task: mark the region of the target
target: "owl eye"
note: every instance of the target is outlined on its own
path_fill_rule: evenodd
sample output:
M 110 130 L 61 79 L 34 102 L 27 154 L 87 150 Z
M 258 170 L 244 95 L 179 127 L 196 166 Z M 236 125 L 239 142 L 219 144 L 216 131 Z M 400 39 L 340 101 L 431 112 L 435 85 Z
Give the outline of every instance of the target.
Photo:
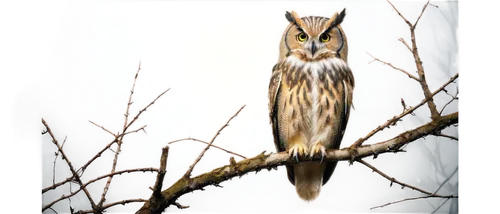
M 331 37 L 330 36 L 329 34 L 325 33 L 324 33 L 320 35 L 320 41 L 326 43 L 324 42 L 329 42 Z
M 298 34 L 297 37 L 297 41 L 302 42 L 306 41 L 308 36 L 303 32 L 302 32 Z

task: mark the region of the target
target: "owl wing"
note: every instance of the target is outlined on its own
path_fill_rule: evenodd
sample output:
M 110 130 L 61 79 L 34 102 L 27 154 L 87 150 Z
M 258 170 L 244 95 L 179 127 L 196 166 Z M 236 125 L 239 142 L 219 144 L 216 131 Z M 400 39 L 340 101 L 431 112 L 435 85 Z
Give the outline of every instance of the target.
M 282 79 L 282 70 L 280 62 L 273 67 L 272 77 L 270 81 L 269 90 L 269 107 L 270 117 L 274 139 L 275 147 L 278 152 L 282 152 L 287 150 L 286 144 L 283 140 L 279 133 L 278 110 L 278 101 L 280 97 L 282 91 L 282 87 L 281 83 Z M 286 165 L 288 180 L 292 183 L 291 184 L 295 185 L 294 176 L 294 170 L 293 166 Z
M 350 109 L 352 105 L 352 94 L 354 83 L 352 76 L 349 76 L 350 79 L 342 81 L 343 85 L 343 91 L 341 99 L 342 99 L 344 105 L 341 105 L 340 113 L 338 116 L 338 120 L 339 125 L 337 126 L 338 130 L 335 130 L 337 134 L 333 136 L 333 148 L 338 149 L 342 140 L 346 128 L 350 113 Z M 323 179 L 323 185 L 327 183 L 336 167 L 337 163 L 336 161 L 334 162 L 328 162 L 326 165 L 324 174 Z M 352 75 L 350 72 L 348 75 Z
M 269 101 L 269 105 L 270 119 L 272 127 L 274 139 L 274 141 L 277 151 L 281 152 L 286 150 L 285 144 L 280 141 L 278 122 L 278 106 L 277 102 L 281 88 L 281 81 L 282 73 L 277 63 L 273 68 L 272 74 L 269 87 L 269 95 L 268 93 Z

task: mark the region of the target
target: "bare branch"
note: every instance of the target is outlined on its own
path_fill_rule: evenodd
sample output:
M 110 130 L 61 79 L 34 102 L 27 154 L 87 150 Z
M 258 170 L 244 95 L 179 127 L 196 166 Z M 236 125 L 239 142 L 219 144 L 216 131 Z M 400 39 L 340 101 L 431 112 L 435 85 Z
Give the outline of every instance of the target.
M 384 0 L 391 5 L 392 9 L 394 9 L 400 18 L 404 21 L 407 26 L 408 24 L 408 27 L 412 27 L 412 25 L 409 19 L 404 15 L 403 14 L 392 2 L 391 0 Z
M 69 177 L 63 181 L 62 181 L 58 183 L 56 183 L 48 187 L 42 189 L 42 194 L 48 191 L 56 188 L 60 186 L 65 184 L 66 183 L 74 180 L 73 174 L 71 177 Z
M 410 52 L 414 52 L 413 51 L 409 45 L 407 44 L 403 38 L 397 39 L 400 41 L 408 48 Z
M 402 111 L 400 112 L 406 112 L 404 111 L 408 110 L 408 105 L 406 103 L 405 99 L 401 97 L 402 98 L 398 101 L 401 103 L 401 107 Z
M 161 196 L 161 190 L 163 182 L 166 172 L 167 161 L 168 157 L 169 147 L 167 146 L 162 149 L 162 154 L 160 160 L 160 168 L 158 172 L 155 184 L 153 188 L 152 187 L 153 193 L 154 195 Z
M 102 208 L 102 210 L 108 209 L 109 208 L 113 206 L 120 205 L 124 205 L 128 203 L 139 202 L 146 202 L 147 200 L 138 198 L 140 199 L 128 199 L 112 203 L 104 205 Z M 80 214 L 91 213 L 95 213 L 95 210 L 84 210 L 82 211 L 81 211 L 76 212 Z
M 158 197 L 154 195 L 136 212 L 137 214 L 160 213 L 164 211 L 168 206 L 173 205 L 178 198 L 187 193 L 202 189 L 207 186 L 212 185 L 216 185 L 231 178 L 244 175 L 249 172 L 255 171 L 257 172 L 263 169 L 271 169 L 281 165 L 292 164 L 296 164 L 297 160 L 293 158 L 286 152 L 266 154 L 262 153 L 255 157 L 246 159 L 235 163 L 234 162 L 206 173 L 197 176 L 193 178 L 182 177 L 175 183 L 167 189 L 162 192 L 162 196 Z M 379 143 L 352 148 L 349 147 L 338 150 L 328 150 L 325 157 L 318 154 L 311 158 L 307 157 L 299 157 L 297 162 L 324 161 L 345 161 L 358 160 L 370 156 L 401 151 L 401 147 L 418 139 L 443 129 L 451 125 L 458 123 L 458 112 L 456 112 L 439 118 L 415 129 L 402 133 L 394 138 Z
M 386 204 L 370 208 L 370 210 L 378 208 L 381 208 L 390 205 L 406 201 L 422 199 L 431 198 L 444 198 L 448 199 L 453 198 L 458 198 L 458 196 L 448 195 L 450 196 L 440 196 L 432 195 L 428 195 L 426 196 L 416 197 L 403 199 L 398 201 L 392 202 L 390 202 Z
M 202 152 L 200 154 L 184 175 L 185 178 L 189 178 L 195 166 L 201 159 L 205 153 L 210 147 L 213 143 L 217 137 L 224 128 L 228 126 L 229 122 L 239 114 L 241 110 L 246 106 L 244 105 L 220 128 L 212 139 Z
M 413 28 L 415 28 L 418 23 L 418 22 L 420 19 L 426 8 L 429 4 L 430 0 L 428 0 L 426 4 L 424 6 L 421 12 L 421 13 L 414 24 L 413 23 Z
M 127 135 L 131 133 L 136 133 L 142 130 L 142 131 L 146 133 L 145 128 L 147 125 L 145 125 L 135 130 L 129 131 L 123 134 L 126 135 Z
M 445 108 L 455 100 L 458 100 L 458 92 L 459 94 L 458 87 L 455 95 L 451 95 L 447 93 L 449 92 L 445 91 L 446 93 L 447 94 L 453 98 L 450 101 L 445 104 L 439 113 L 440 114 L 442 114 Z
M 144 126 L 134 131 L 127 132 L 128 129 L 140 116 L 145 111 L 167 92 L 171 89 L 165 90 L 160 94 L 151 102 L 145 107 L 141 110 L 139 112 L 132 120 L 133 121 L 128 122 L 128 118 L 130 110 L 130 107 L 132 103 L 132 96 L 134 92 L 135 86 L 140 69 L 140 62 L 139 66 L 135 76 L 132 88 L 130 92 L 129 101 L 128 100 L 125 116 L 124 126 L 121 134 L 116 139 L 118 145 L 115 154 L 113 161 L 111 172 L 110 174 L 113 174 L 115 172 L 118 159 L 118 157 L 121 151 L 121 147 L 123 140 L 124 136 L 129 133 L 136 132 L 139 130 L 144 130 Z M 104 203 L 106 194 L 109 189 L 110 184 L 114 176 L 109 176 L 105 186 L 99 203 L 99 207 L 102 207 L 103 203 Z
M 394 66 L 390 63 L 383 61 L 373 56 L 367 52 L 365 52 L 369 55 L 376 61 L 382 62 L 381 63 L 389 66 L 396 70 L 398 70 L 406 74 L 407 76 L 408 74 L 408 77 L 413 79 L 419 82 L 420 80 L 412 75 L 406 71 L 400 68 L 398 68 Z
M 246 159 L 246 157 L 237 153 L 230 151 L 218 146 L 212 144 L 211 146 L 210 144 L 210 143 L 197 139 L 189 137 L 190 138 L 177 139 L 179 140 L 172 141 L 167 144 L 177 143 L 175 142 L 185 141 L 189 140 L 203 143 L 209 145 L 212 147 L 219 149 L 226 152 L 240 157 L 244 159 Z
M 141 110 L 138 113 L 128 125 L 124 128 L 123 132 L 127 132 L 126 131 L 140 116 L 140 115 L 144 112 L 151 106 L 160 98 L 167 92 L 171 89 L 169 88 L 168 88 L 157 96 L 154 100 Z
M 113 141 L 108 144 L 92 158 L 85 164 L 81 167 L 80 167 L 78 171 L 82 170 L 82 174 L 90 164 L 95 160 L 101 156 L 104 152 L 110 148 L 113 144 L 118 142 L 118 139 L 119 135 L 117 135 Z
M 115 137 L 117 137 L 117 135 L 113 133 L 104 127 L 95 123 L 95 122 L 89 120 L 89 122 L 98 127 L 102 129 Z
M 128 119 L 130 107 L 132 104 L 132 96 L 134 92 L 135 86 L 139 73 L 141 69 L 141 62 L 139 62 L 139 65 L 136 74 L 135 74 L 133 83 L 132 88 L 130 92 L 129 99 L 127 104 L 126 113 L 124 115 L 125 117 L 123 129 L 125 133 L 126 129 L 127 131 Z
M 352 148 L 360 146 L 364 142 L 372 136 L 383 129 L 395 124 L 398 121 L 403 117 L 411 113 L 419 107 L 429 101 L 430 98 L 431 98 L 441 91 L 448 85 L 453 82 L 458 78 L 459 74 L 457 73 L 456 75 L 452 77 L 449 81 L 445 83 L 438 89 L 431 94 L 431 96 L 426 98 L 420 103 L 413 107 L 409 108 L 401 114 L 392 118 L 385 123 L 379 126 L 368 134 L 368 135 L 362 138 L 358 139 L 355 143 L 351 145 Z
M 453 136 L 448 135 L 440 133 L 439 134 L 435 134 L 433 135 L 438 136 L 448 138 L 452 140 L 454 140 L 458 141 L 458 138 Z
M 434 194 L 438 192 L 444 185 L 446 183 L 456 174 L 458 170 L 458 166 L 457 166 L 453 173 L 449 176 L 447 177 L 449 178 L 445 179 L 439 187 L 434 193 Z
M 106 195 L 112 180 L 115 172 L 119 154 L 120 154 L 121 150 L 122 143 L 121 139 L 122 139 L 124 135 L 122 134 L 117 144 L 117 150 L 116 150 L 112 165 L 112 167 L 111 171 L 101 196 L 101 198 L 99 202 L 98 207 L 102 208 L 105 200 L 105 197 Z M 95 207 L 94 210 L 96 210 Z
M 115 172 L 100 176 L 94 179 L 90 180 L 84 184 L 80 186 L 80 188 L 74 192 L 70 192 L 70 194 L 68 195 L 64 195 L 46 205 L 42 210 L 48 209 L 49 208 L 56 203 L 65 199 L 67 199 L 75 195 L 89 185 L 97 181 L 111 176 L 118 175 L 125 173 L 138 172 L 145 172 L 147 171 L 156 172 L 160 171 L 158 169 L 149 167 L 150 168 L 140 168 L 124 170 Z M 69 177 L 64 181 L 52 186 L 43 189 L 42 192 L 43 193 L 49 190 L 54 189 L 58 186 L 70 181 L 73 181 L 74 179 L 73 177 Z
M 49 126 L 43 118 L 42 117 L 42 122 L 43 124 L 46 128 L 52 139 L 52 142 L 57 146 L 58 150 L 58 152 L 62 155 L 62 159 L 66 161 L 75 180 L 80 186 L 83 186 L 83 182 L 81 181 L 80 177 L 77 172 L 74 168 L 69 159 L 64 152 L 56 139 Z M 82 188 L 84 191 L 91 204 L 93 210 L 96 206 L 90 194 L 86 188 Z M 51 206 L 45 206 L 42 208 L 42 212 L 46 209 L 50 207 Z
M 363 160 L 356 160 L 371 169 L 375 172 L 379 174 L 383 177 L 391 181 L 390 185 L 391 187 L 393 183 L 397 183 L 397 184 L 401 185 L 402 188 L 406 187 L 410 187 L 409 188 L 420 192 L 429 195 L 433 195 L 436 193 L 432 193 L 413 186 L 399 181 L 394 178 L 387 175 L 379 170 L 375 167 L 371 165 Z

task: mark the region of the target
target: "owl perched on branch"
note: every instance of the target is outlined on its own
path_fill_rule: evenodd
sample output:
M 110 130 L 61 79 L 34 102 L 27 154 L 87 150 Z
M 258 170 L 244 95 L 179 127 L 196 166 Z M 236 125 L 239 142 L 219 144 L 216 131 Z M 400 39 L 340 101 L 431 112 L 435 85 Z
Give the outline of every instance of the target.
M 281 39 L 279 61 L 273 68 L 269 89 L 269 109 L 275 144 L 278 152 L 287 151 L 293 158 L 304 157 L 312 157 L 318 154 L 324 157 L 327 149 L 338 149 L 345 131 L 352 102 L 354 79 L 352 72 L 347 63 L 348 46 L 346 37 L 340 25 L 345 17 L 345 9 L 340 13 L 335 13 L 331 18 L 310 16 L 301 18 L 294 12 L 286 12 L 285 18 L 290 22 Z M 328 182 L 338 162 L 309 162 L 286 166 L 289 181 L 294 185 L 300 198 L 307 201 L 314 200 L 319 194 L 322 186 Z

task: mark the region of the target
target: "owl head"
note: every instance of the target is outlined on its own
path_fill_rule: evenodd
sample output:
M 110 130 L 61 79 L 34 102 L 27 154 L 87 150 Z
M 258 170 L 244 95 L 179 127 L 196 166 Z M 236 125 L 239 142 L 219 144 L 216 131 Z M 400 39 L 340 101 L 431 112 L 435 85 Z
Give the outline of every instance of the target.
M 340 25 L 345 17 L 345 8 L 340 14 L 336 12 L 331 18 L 312 16 L 300 18 L 294 11 L 290 12 L 286 12 L 285 17 L 290 22 L 283 35 L 280 45 L 280 60 L 291 55 L 296 55 L 305 60 L 310 61 L 318 60 L 326 55 L 340 58 L 347 62 L 347 54 L 348 50 L 346 37 Z

